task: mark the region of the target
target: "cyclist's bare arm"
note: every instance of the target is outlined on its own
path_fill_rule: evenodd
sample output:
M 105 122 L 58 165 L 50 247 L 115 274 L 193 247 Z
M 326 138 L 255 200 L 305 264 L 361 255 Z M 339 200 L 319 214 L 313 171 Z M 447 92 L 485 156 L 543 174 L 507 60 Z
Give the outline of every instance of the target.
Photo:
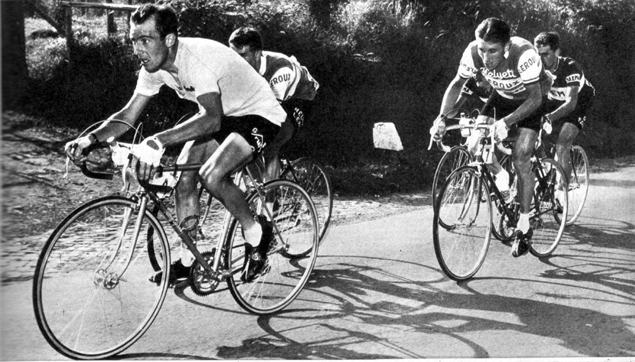
M 436 136 L 442 136 L 445 132 L 445 122 L 443 118 L 452 112 L 456 106 L 457 101 L 465 84 L 467 81 L 467 79 L 462 78 L 457 74 L 453 80 L 450 83 L 444 94 L 442 105 L 440 109 L 439 116 L 436 120 L 431 131 L 436 130 Z
M 577 105 L 579 91 L 580 87 L 576 85 L 574 86 L 567 86 L 567 93 L 566 98 L 564 103 L 554 111 L 549 114 L 549 120 L 554 121 L 564 117 L 574 111 Z
M 220 125 L 222 112 L 222 106 L 220 94 L 215 92 L 201 94 L 197 99 L 199 106 L 199 112 L 189 119 L 171 129 L 157 133 L 152 138 L 158 141 L 161 151 L 167 147 L 173 145 L 180 144 L 212 134 L 220 129 Z M 153 166 L 140 160 L 138 167 L 135 160 L 132 165 L 137 171 L 137 177 L 142 180 L 148 180 L 153 174 Z
M 68 157 L 74 160 L 81 156 L 83 150 L 87 147 L 94 143 L 107 141 L 111 137 L 117 138 L 131 128 L 118 122 L 104 122 L 101 126 L 87 135 L 67 143 L 65 146 L 65 151 Z M 114 119 L 126 122 L 131 126 L 134 125 L 139 116 L 149 101 L 151 97 L 135 93 L 131 98 L 124 108 L 107 118 L 110 120 Z
M 513 112 L 501 120 L 504 121 L 508 128 L 529 116 L 539 108 L 542 103 L 542 93 L 540 83 L 536 82 L 525 86 L 526 89 L 529 94 L 528 98 Z

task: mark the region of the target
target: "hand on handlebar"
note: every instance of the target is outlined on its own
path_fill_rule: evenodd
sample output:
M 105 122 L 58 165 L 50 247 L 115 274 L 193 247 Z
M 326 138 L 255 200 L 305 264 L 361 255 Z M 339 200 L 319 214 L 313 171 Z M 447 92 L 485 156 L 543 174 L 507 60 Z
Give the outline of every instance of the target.
M 499 142 L 507 138 L 508 134 L 508 127 L 504 121 L 502 120 L 498 120 L 491 126 L 490 131 L 494 133 L 494 140 L 498 142 Z
M 552 122 L 549 116 L 546 115 L 542 117 L 542 128 L 547 134 L 551 134 L 553 130 L 552 123 Z
M 72 141 L 70 141 L 65 145 L 64 150 L 68 158 L 75 163 L 80 162 L 85 157 L 82 157 L 85 149 L 86 149 L 92 145 L 92 141 L 90 135 L 80 137 Z
M 432 126 L 429 132 L 431 136 L 429 145 L 428 150 L 431 148 L 433 141 L 439 143 L 446 131 L 445 117 L 441 115 L 433 122 Z
M 147 181 L 153 176 L 155 170 L 160 164 L 161 158 L 165 150 L 162 143 L 154 136 L 146 139 L 138 145 L 134 147 L 133 152 L 134 157 L 130 166 L 136 171 L 138 180 Z

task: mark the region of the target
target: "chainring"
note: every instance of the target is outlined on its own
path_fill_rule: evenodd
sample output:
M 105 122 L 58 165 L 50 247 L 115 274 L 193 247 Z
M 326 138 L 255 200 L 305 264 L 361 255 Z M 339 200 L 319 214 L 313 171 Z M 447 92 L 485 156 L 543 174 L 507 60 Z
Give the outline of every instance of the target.
M 214 292 L 219 285 L 220 281 L 209 275 L 199 261 L 195 260 L 191 267 L 190 276 L 190 285 L 193 292 L 199 296 L 207 296 Z M 202 256 L 209 265 L 213 265 L 215 253 L 215 248 L 210 251 L 201 253 Z M 219 269 L 224 268 L 220 264 Z

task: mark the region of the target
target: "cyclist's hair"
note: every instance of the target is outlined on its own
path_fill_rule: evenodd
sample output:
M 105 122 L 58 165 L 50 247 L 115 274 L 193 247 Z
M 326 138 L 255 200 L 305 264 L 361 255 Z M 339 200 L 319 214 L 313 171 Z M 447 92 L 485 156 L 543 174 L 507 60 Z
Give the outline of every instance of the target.
M 152 17 L 154 17 L 157 30 L 162 38 L 164 38 L 169 34 L 173 33 L 178 35 L 178 21 L 176 13 L 172 7 L 165 5 L 158 5 L 147 3 L 138 7 L 131 15 L 131 21 L 135 24 L 141 24 L 143 23 Z
M 241 48 L 245 46 L 249 46 L 254 51 L 263 49 L 263 43 L 262 38 L 258 31 L 253 28 L 249 27 L 242 27 L 235 30 L 231 35 L 228 42 L 236 47 Z
M 534 46 L 549 46 L 551 50 L 557 50 L 559 47 L 559 37 L 558 33 L 554 32 L 543 32 L 538 34 L 534 40 Z
M 476 38 L 481 39 L 487 42 L 501 43 L 504 45 L 508 43 L 511 37 L 511 33 L 509 25 L 503 21 L 497 18 L 488 18 L 479 24 L 475 31 Z

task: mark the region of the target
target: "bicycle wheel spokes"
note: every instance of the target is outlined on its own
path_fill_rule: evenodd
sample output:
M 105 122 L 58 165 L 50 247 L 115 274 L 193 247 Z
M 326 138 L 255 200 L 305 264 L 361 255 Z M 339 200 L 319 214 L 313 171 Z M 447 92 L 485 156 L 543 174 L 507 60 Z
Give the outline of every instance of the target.
M 469 162 L 470 156 L 469 152 L 465 148 L 464 146 L 454 146 L 448 153 L 444 154 L 436 168 L 432 186 L 433 201 L 433 205 L 436 205 L 436 199 L 441 189 L 447 178 L 452 172 L 460 167 L 465 165 Z
M 485 185 L 472 167 L 462 167 L 449 177 L 440 192 L 434 217 L 433 232 L 435 252 L 438 261 L 445 274 L 453 280 L 464 280 L 473 276 L 479 269 L 483 263 L 486 255 L 491 237 L 492 214 L 491 203 L 486 185 Z M 486 202 L 482 202 L 481 197 L 485 197 Z
M 572 147 L 571 152 L 572 173 L 570 176 L 569 181 L 568 196 L 569 208 L 567 216 L 567 225 L 571 225 L 577 220 L 581 213 L 588 193 L 589 181 L 589 163 L 588 158 L 584 150 L 581 146 L 576 145 Z
M 137 214 L 134 202 L 121 198 L 105 198 L 85 205 L 76 210 L 59 225 L 47 242 L 38 261 L 34 283 L 33 298 L 36 317 L 41 330 L 47 340 L 57 351 L 71 358 L 104 358 L 121 352 L 137 340 L 148 328 L 156 316 L 166 295 L 167 285 L 166 277 L 159 286 L 149 282 L 148 278 L 154 271 L 148 259 L 146 248 L 146 234 L 149 229 L 155 229 L 154 251 L 166 250 L 167 246 L 164 234 L 154 218 L 144 217 L 140 235 L 135 245 L 133 241 L 133 232 Z M 164 269 L 168 267 L 169 259 L 159 261 Z
M 281 310 L 294 300 L 307 282 L 317 258 L 319 234 L 317 216 L 310 198 L 302 188 L 291 182 L 283 180 L 276 180 L 265 185 L 267 192 L 275 195 L 273 224 L 275 239 L 269 248 L 265 270 L 252 281 L 245 282 L 241 280 L 244 268 L 244 241 L 241 235 L 239 224 L 236 220 L 232 222 L 225 245 L 228 249 L 226 265 L 231 265 L 232 276 L 228 280 L 229 288 L 236 301 L 247 311 L 257 314 L 268 314 Z M 252 195 L 248 201 L 257 212 L 261 204 L 257 195 Z M 301 258 L 289 257 L 295 254 L 303 255 Z
M 312 199 L 316 209 L 320 228 L 320 242 L 324 238 L 329 226 L 331 217 L 333 201 L 333 194 L 330 180 L 323 166 L 316 161 L 308 157 L 304 157 L 296 160 L 291 163 L 291 168 L 282 175 L 283 178 L 296 182 L 307 192 Z
M 543 159 L 537 167 L 541 167 L 542 171 L 537 172 L 536 182 L 532 207 L 530 217 L 530 225 L 533 231 L 530 250 L 532 254 L 538 257 L 544 257 L 550 255 L 557 247 L 563 235 L 565 224 L 565 216 L 568 210 L 568 200 L 566 192 L 559 193 L 556 198 L 556 190 L 561 189 L 566 189 L 566 180 L 563 169 L 557 162 L 552 159 Z

